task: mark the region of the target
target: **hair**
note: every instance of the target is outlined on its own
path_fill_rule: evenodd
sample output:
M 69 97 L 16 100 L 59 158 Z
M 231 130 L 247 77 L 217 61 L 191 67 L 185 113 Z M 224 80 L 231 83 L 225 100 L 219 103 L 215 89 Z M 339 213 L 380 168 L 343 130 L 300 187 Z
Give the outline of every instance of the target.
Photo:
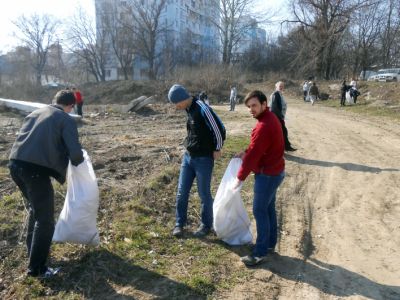
M 244 101 L 245 105 L 251 98 L 257 98 L 261 104 L 265 102 L 267 102 L 267 98 L 265 94 L 262 92 L 258 90 L 254 90 L 254 91 L 248 93 L 245 98 Z
M 281 84 L 285 84 L 284 83 L 283 81 L 279 81 L 275 84 L 275 88 L 279 88 L 277 87 Z
M 57 104 L 58 104 L 66 106 L 73 104 L 75 104 L 75 98 L 74 93 L 70 90 L 61 90 L 57 92 L 54 98 L 54 102 Z

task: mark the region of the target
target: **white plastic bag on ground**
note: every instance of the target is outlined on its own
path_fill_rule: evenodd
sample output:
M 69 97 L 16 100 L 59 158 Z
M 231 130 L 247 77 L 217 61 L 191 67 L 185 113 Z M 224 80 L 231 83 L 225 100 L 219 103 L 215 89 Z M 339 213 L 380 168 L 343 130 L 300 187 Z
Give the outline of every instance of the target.
M 67 192 L 63 208 L 58 219 L 53 237 L 53 241 L 58 242 L 68 242 L 82 244 L 98 245 L 100 241 L 96 224 L 97 220 L 97 214 L 99 203 L 99 191 L 96 178 L 91 161 L 86 151 L 83 149 L 84 158 L 84 162 L 75 167 L 69 163 L 67 174 Z
M 251 223 L 241 197 L 240 192 L 240 188 L 234 189 L 232 188 L 243 160 L 239 158 L 233 158 L 230 162 L 221 181 L 217 191 L 213 206 L 214 220 L 214 229 L 218 237 L 229 245 L 240 245 L 252 242 Z

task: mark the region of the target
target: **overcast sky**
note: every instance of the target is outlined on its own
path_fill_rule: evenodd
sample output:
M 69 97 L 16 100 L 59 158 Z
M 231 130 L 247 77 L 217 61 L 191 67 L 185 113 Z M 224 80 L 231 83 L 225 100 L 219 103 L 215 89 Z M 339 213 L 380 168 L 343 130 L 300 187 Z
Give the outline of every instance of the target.
M 94 0 L 13 0 L 8 1 L 7 8 L 3 7 L 0 11 L 0 51 L 5 52 L 18 45 L 18 40 L 13 37 L 13 32 L 19 31 L 12 22 L 22 15 L 29 16 L 35 13 L 39 14 L 47 14 L 52 15 L 58 19 L 65 19 L 74 14 L 74 11 L 80 6 L 86 10 L 89 14 L 94 15 Z
M 13 0 L 8 1 L 7 8 L 3 7 L 0 11 L 0 52 L 4 53 L 10 50 L 19 44 L 18 40 L 12 34 L 18 30 L 12 22 L 22 15 L 29 16 L 35 13 L 40 14 L 47 14 L 52 15 L 59 19 L 65 19 L 74 14 L 74 11 L 80 6 L 89 13 L 87 14 L 94 16 L 94 0 Z M 288 0 L 259 0 L 258 10 L 260 8 L 269 10 L 279 10 L 281 14 L 285 14 L 285 8 L 284 4 Z M 274 26 L 274 32 L 280 29 Z

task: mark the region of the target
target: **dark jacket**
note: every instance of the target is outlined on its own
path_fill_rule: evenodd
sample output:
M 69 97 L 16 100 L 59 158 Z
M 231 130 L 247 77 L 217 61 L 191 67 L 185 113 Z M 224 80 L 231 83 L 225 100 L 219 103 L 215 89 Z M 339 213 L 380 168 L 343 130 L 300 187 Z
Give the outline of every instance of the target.
M 242 164 L 237 176 L 239 180 L 244 181 L 250 172 L 266 174 L 266 175 L 275 176 L 280 174 L 284 169 L 285 164 L 284 157 L 284 140 L 280 122 L 274 114 L 268 110 L 267 110 L 258 117 L 258 121 L 251 134 L 251 140 L 249 145 L 245 152 Z
M 317 86 L 316 85 L 312 85 L 309 90 L 309 95 L 319 96 L 319 90 Z
M 351 87 L 351 86 L 344 84 L 343 83 L 341 87 L 341 91 L 344 95 Z
M 279 119 L 283 120 L 285 118 L 285 114 L 284 109 L 282 102 L 282 98 L 279 92 L 277 91 L 276 91 L 272 94 L 271 99 L 271 104 L 270 111 L 274 113 L 278 118 Z
M 55 105 L 50 105 L 33 111 L 25 118 L 16 140 L 11 150 L 10 156 L 10 160 L 20 162 L 24 165 L 31 168 L 38 165 L 38 170 L 44 171 L 55 178 L 61 183 L 65 182 L 67 168 L 69 159 L 74 166 L 80 164 L 84 159 L 78 135 L 77 126 L 74 120 L 68 114 L 63 111 L 62 107 Z
M 191 106 L 186 110 L 187 114 L 187 136 L 184 142 L 185 147 L 191 156 L 212 156 L 214 151 L 218 151 L 222 148 L 226 135 L 225 127 L 221 121 L 212 109 L 201 101 L 194 97 Z

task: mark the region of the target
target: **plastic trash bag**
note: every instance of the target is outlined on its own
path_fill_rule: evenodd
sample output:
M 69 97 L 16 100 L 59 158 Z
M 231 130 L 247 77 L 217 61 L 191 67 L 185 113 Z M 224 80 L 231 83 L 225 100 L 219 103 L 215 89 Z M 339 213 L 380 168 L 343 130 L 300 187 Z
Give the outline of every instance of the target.
M 82 244 L 98 245 L 100 241 L 96 224 L 97 220 L 97 214 L 99 203 L 99 191 L 96 178 L 91 161 L 86 151 L 82 149 L 84 157 L 84 161 L 77 166 L 73 166 L 70 162 L 67 171 L 67 192 L 63 208 L 58 219 L 53 237 L 53 241 L 58 242 L 68 242 Z
M 349 105 L 353 105 L 354 103 L 354 99 L 351 97 L 350 92 L 351 91 L 347 91 L 346 94 L 346 104 Z
M 214 229 L 218 237 L 229 245 L 238 245 L 247 244 L 252 242 L 251 223 L 241 197 L 240 192 L 241 188 L 234 189 L 232 188 L 243 160 L 239 158 L 233 158 L 230 162 L 225 172 L 217 191 L 213 206 L 214 222 Z

